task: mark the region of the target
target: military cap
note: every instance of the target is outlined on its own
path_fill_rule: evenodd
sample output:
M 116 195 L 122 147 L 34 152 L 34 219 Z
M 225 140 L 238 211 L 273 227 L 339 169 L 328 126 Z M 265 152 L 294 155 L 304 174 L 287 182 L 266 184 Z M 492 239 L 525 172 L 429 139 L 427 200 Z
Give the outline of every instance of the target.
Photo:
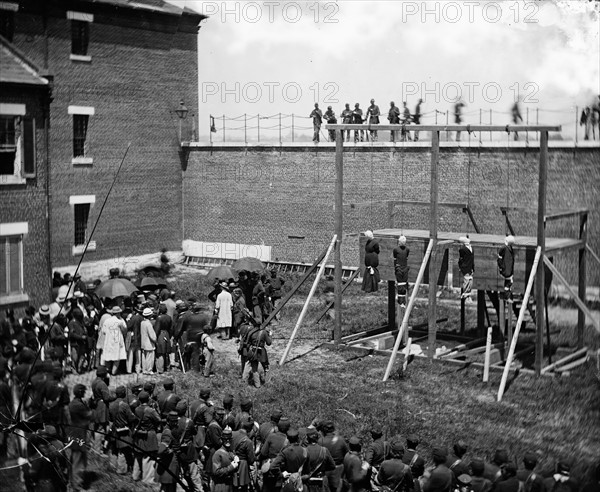
M 108 371 L 106 367 L 104 366 L 99 366 L 96 371 L 96 375 L 99 377 L 103 377 L 107 375 L 108 373 Z
M 509 461 L 503 465 L 503 468 L 507 475 L 511 476 L 515 476 L 517 472 L 517 468 L 515 464 Z
M 309 426 L 307 429 L 307 437 L 318 436 L 318 432 L 316 428 Z
M 370 432 L 373 437 L 374 438 L 378 438 L 382 436 L 383 435 L 383 431 L 380 424 L 376 424 L 374 425 L 373 425 L 370 431 Z
M 532 452 L 527 452 L 524 456 L 523 461 L 526 465 L 530 467 L 534 467 L 537 463 L 538 462 L 538 458 L 536 454 Z
M 222 435 L 222 439 L 224 440 L 228 440 L 232 439 L 232 429 L 228 426 L 226 426 L 224 430 L 223 428 Z
M 79 383 L 74 386 L 73 391 L 74 395 L 83 394 L 81 395 L 85 394 L 86 388 L 86 386 L 82 384 Z
M 298 430 L 294 428 L 290 428 L 286 433 L 287 437 L 291 439 L 293 439 L 298 438 L 299 434 Z
M 138 397 L 139 401 L 144 403 L 149 401 L 150 397 L 149 393 L 148 392 L 144 390 L 139 393 Z
M 242 410 L 246 410 L 252 408 L 253 405 L 251 399 L 247 397 L 242 397 L 240 401 L 240 407 Z
M 391 452 L 395 455 L 403 455 L 405 451 L 404 445 L 403 444 L 400 439 L 395 439 L 391 442 L 390 449 L 391 447 Z
M 453 449 L 457 455 L 464 455 L 467 451 L 467 445 L 464 441 L 460 440 L 454 444 Z
M 210 388 L 201 388 L 199 394 L 200 398 L 201 398 L 205 399 L 210 397 L 211 392 Z
M 187 412 L 188 406 L 187 401 L 183 400 L 180 400 L 176 405 L 175 409 L 178 414 L 181 415 L 185 414 L 186 410 Z
M 332 432 L 335 430 L 335 426 L 333 422 L 331 421 L 326 421 L 322 423 L 322 426 L 323 432 L 328 432 L 326 433 Z
M 349 445 L 355 445 L 353 446 L 360 445 L 361 445 L 361 441 L 359 437 L 356 436 L 352 436 L 349 441 Z
M 279 421 L 277 425 L 278 426 L 278 430 L 283 433 L 287 433 L 291 426 L 291 424 L 290 420 L 286 417 L 282 417 Z
M 154 383 L 149 381 L 149 382 L 144 383 L 143 388 L 143 390 L 149 393 L 150 394 L 154 391 L 155 387 L 155 385 Z
M 474 474 L 483 474 L 483 473 L 485 469 L 485 465 L 484 461 L 480 458 L 474 458 L 471 462 L 470 464 L 471 470 Z
M 414 434 L 410 434 L 407 438 L 406 442 L 409 447 L 414 447 L 418 446 L 419 442 L 420 442 L 418 436 Z
M 252 417 L 248 416 L 241 424 L 241 425 L 243 429 L 248 431 L 252 429 L 254 426 L 254 421 Z
M 443 459 L 447 459 L 448 453 L 446 448 L 441 446 L 437 446 L 433 448 L 432 452 L 432 456 L 441 460 Z
M 499 465 L 508 462 L 509 459 L 507 450 L 505 449 L 497 449 L 495 452 L 493 460 L 494 462 L 495 463 Z
M 224 408 L 218 407 L 215 410 L 215 415 L 222 416 L 226 415 L 226 412 Z
M 233 395 L 229 394 L 223 397 L 223 405 L 232 405 L 234 400 L 234 399 Z
M 570 475 L 571 465 L 570 461 L 564 458 L 563 458 L 558 461 L 556 469 L 557 469 L 557 473 L 559 473 L 565 475 Z
M 179 417 L 179 415 L 177 411 L 173 410 L 171 411 L 169 411 L 167 415 L 167 418 L 174 419 L 178 419 Z
M 173 386 L 174 384 L 174 382 L 172 378 L 167 378 L 162 382 L 163 386 Z
M 273 411 L 272 410 L 270 417 L 272 421 L 277 422 L 280 420 L 283 415 L 283 414 L 282 410 L 278 409 Z
M 117 397 L 122 398 L 126 396 L 126 390 L 125 386 L 120 386 L 116 388 L 115 392 Z

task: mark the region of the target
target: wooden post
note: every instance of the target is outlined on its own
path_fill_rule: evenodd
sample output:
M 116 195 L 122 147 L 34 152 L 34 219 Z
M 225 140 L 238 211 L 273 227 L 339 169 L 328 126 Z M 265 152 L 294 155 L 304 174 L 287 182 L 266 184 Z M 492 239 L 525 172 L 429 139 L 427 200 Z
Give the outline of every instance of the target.
M 513 333 L 513 328 L 512 324 L 513 318 L 513 305 L 512 303 L 508 303 L 507 318 L 507 342 L 509 346 L 510 344 L 512 339 Z
M 501 401 L 505 388 L 512 361 L 516 347 L 520 330 L 527 308 L 527 303 L 531 292 L 541 256 L 541 248 L 538 246 L 528 281 L 523 299 L 523 303 L 520 310 L 513 338 L 510 347 L 508 356 L 506 360 L 503 374 L 497 397 L 497 401 Z M 540 269 L 544 269 L 541 265 Z
M 334 343 L 338 344 L 341 343 L 342 329 L 342 266 L 341 253 L 343 230 L 343 151 L 342 130 L 336 130 L 336 156 L 335 160 L 336 172 L 335 197 L 335 232 L 337 239 L 335 246 L 335 256 L 334 260 L 335 268 L 334 274 L 335 292 L 335 300 L 334 307 L 335 311 L 334 330 Z
M 465 302 L 466 304 L 466 299 L 461 297 L 460 306 L 460 335 L 464 335 L 465 329 L 465 315 L 466 309 Z
M 487 309 L 486 306 L 486 294 L 484 290 L 478 288 L 477 293 L 477 323 L 478 335 L 484 336 L 486 332 L 485 318 Z M 490 324 L 488 321 L 488 325 Z
M 485 355 L 484 364 L 483 380 L 484 384 L 489 382 L 489 370 L 491 353 L 492 337 L 492 331 L 493 331 L 492 327 L 488 327 L 487 334 Z
M 538 210 L 537 245 L 541 250 L 541 257 L 544 258 L 545 252 L 545 225 L 547 182 L 548 150 L 548 131 L 541 131 L 539 167 L 538 200 Z M 543 352 L 545 321 L 544 304 L 545 270 L 542 265 L 537 271 L 535 294 L 536 310 L 536 338 L 535 363 L 534 367 L 536 376 L 540 376 L 543 363 Z
M 396 288 L 395 281 L 388 281 L 388 327 L 392 330 L 396 329 L 395 325 L 396 323 Z
M 283 365 L 289 353 L 291 346 L 299 328 L 308 309 L 309 303 L 312 298 L 325 269 L 327 261 L 335 244 L 337 243 L 337 237 L 335 234 L 324 258 L 307 298 L 293 331 L 289 341 L 279 362 L 279 365 Z
M 437 283 L 437 240 L 438 218 L 438 171 L 439 149 L 439 130 L 432 132 L 431 165 L 430 202 L 430 219 L 429 223 L 430 231 L 430 244 L 432 248 L 432 252 L 429 264 L 429 294 L 428 317 L 429 322 L 428 335 L 428 356 L 432 361 L 435 354 L 436 333 L 437 327 L 435 320 L 437 319 L 436 299 Z
M 579 249 L 578 278 L 578 297 L 584 304 L 586 299 L 586 275 L 587 253 L 587 248 L 585 247 Z M 577 348 L 583 348 L 583 337 L 586 315 L 580 309 L 578 314 L 577 337 Z M 586 213 L 580 216 L 580 220 L 579 237 L 587 247 L 587 224 L 588 214 Z
M 503 339 L 506 341 L 506 324 L 505 320 L 506 310 L 506 305 L 505 300 L 501 299 L 499 301 L 498 321 L 499 331 L 501 334 Z M 504 343 L 502 351 L 502 357 L 505 358 L 505 352 L 506 348 L 510 347 L 510 344 Z
M 408 364 L 409 360 L 412 342 L 412 338 L 410 336 L 407 341 L 405 351 L 406 349 L 406 353 L 403 365 L 403 371 L 404 373 L 407 369 Z
M 404 335 L 404 330 L 408 329 L 407 327 L 410 314 L 415 303 L 418 290 L 423 278 L 426 266 L 431 254 L 433 246 L 432 240 L 430 240 L 417 277 L 408 305 L 404 313 L 404 316 L 399 328 L 399 332 L 396 339 L 394 346 L 383 380 L 384 382 L 388 379 L 394 364 L 396 358 L 400 343 Z

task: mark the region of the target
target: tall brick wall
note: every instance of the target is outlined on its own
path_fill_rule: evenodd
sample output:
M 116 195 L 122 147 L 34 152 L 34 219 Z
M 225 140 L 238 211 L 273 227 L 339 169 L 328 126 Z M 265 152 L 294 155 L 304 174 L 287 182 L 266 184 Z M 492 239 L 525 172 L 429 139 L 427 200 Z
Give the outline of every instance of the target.
M 48 70 L 54 77 L 54 100 L 51 113 L 51 173 L 52 263 L 54 267 L 76 264 L 80 257 L 73 255 L 74 227 L 73 207 L 69 203 L 69 195 L 96 195 L 96 202 L 90 211 L 89 228 L 93 227 L 129 141 L 131 147 L 93 237 L 97 244 L 97 250 L 86 254 L 86 262 L 153 253 L 165 247 L 171 250 L 180 250 L 182 238 L 181 166 L 179 155 L 178 130 L 179 120 L 174 112 L 182 98 L 191 112 L 184 124 L 183 139 L 189 139 L 192 114 L 197 114 L 197 32 L 188 28 L 177 32 L 177 20 L 163 20 L 121 10 L 113 14 L 96 12 L 94 22 L 90 24 L 89 62 L 70 61 L 71 45 L 70 23 L 64 9 L 52 12 L 47 21 L 48 47 Z M 17 16 L 14 43 L 41 67 L 45 65 L 45 46 L 42 14 L 23 12 Z M 72 115 L 68 114 L 68 105 L 95 107 L 95 115 L 90 116 L 88 130 L 89 156 L 93 157 L 93 165 L 72 165 Z M 71 9 L 86 11 L 97 6 L 72 4 Z
M 40 90 L 3 86 L 0 100 L 4 103 L 25 104 L 28 117 L 35 117 L 36 147 L 36 177 L 26 179 L 26 185 L 0 185 L 0 223 L 28 222 L 28 233 L 23 240 L 23 265 L 24 291 L 29 295 L 29 301 L 21 304 L 10 306 L 22 314 L 22 310 L 29 303 L 35 306 L 48 302 L 51 286 L 49 275 L 46 192 L 47 164 L 43 106 L 45 96 Z M 0 303 L 2 309 L 8 307 Z
M 183 186 L 186 239 L 272 245 L 274 258 L 311 262 L 329 242 L 334 230 L 335 161 L 333 148 L 287 147 L 222 148 L 192 147 Z M 344 234 L 343 261 L 345 265 L 358 265 L 358 249 L 357 232 L 385 227 L 428 229 L 429 209 L 425 206 L 396 206 L 393 224 L 389 223 L 386 200 L 430 200 L 430 151 L 425 148 L 408 147 L 401 149 L 358 147 L 344 152 Z M 539 150 L 533 148 L 503 149 L 442 147 L 439 170 L 439 202 L 468 202 L 483 233 L 505 233 L 505 223 L 499 207 L 508 205 L 527 208 L 532 211 L 511 212 L 510 219 L 518 235 L 536 235 L 536 220 Z M 584 207 L 589 209 L 589 243 L 595 251 L 600 251 L 600 148 L 550 148 L 547 210 Z M 440 230 L 475 232 L 465 214 L 457 210 L 440 207 Z M 578 224 L 574 218 L 548 224 L 548 235 L 578 237 Z M 576 253 L 570 253 L 556 264 L 572 283 L 576 278 Z M 597 286 L 600 279 L 600 269 L 591 259 L 588 263 L 588 284 Z

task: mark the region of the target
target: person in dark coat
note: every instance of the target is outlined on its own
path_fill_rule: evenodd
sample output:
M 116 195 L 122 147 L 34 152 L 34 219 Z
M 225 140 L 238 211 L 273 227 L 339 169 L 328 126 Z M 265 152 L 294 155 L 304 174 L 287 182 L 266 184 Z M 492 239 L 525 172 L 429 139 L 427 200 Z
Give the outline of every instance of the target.
M 323 119 L 329 124 L 335 124 L 337 123 L 337 119 L 335 115 L 335 113 L 332 108 L 332 106 L 328 106 L 327 110 L 323 115 Z M 328 129 L 329 139 L 330 142 L 335 142 L 335 130 Z
M 198 453 L 194 444 L 195 434 L 195 427 L 192 419 L 186 417 L 188 406 L 186 400 L 181 400 L 176 407 L 178 419 L 175 425 L 169 424 L 174 439 L 176 452 L 181 471 L 183 481 L 187 484 L 191 492 L 201 492 L 203 488 L 200 470 Z
M 414 486 L 414 482 L 410 467 L 402 462 L 402 458 L 404 454 L 404 446 L 399 438 L 392 440 L 390 447 L 390 457 L 382 462 L 374 482 L 378 485 L 382 485 L 395 492 L 408 492 L 413 490 Z
M 536 454 L 532 452 L 527 452 L 523 459 L 524 468 L 517 471 L 517 477 L 520 483 L 522 492 L 545 492 L 545 487 L 544 480 L 541 474 L 534 472 L 538 461 Z
M 373 441 L 367 448 L 365 454 L 365 460 L 369 465 L 378 470 L 381 465 L 388 457 L 390 453 L 390 444 L 383 438 L 383 431 L 380 425 L 376 424 L 370 431 Z
M 155 461 L 154 457 L 158 450 L 158 444 L 157 433 L 160 428 L 161 422 L 158 413 L 149 405 L 150 397 L 149 392 L 143 391 L 138 395 L 141 406 L 136 407 L 135 414 L 139 422 L 133 432 L 134 446 L 134 463 L 132 477 L 135 482 L 141 480 L 145 483 L 155 483 L 154 473 L 155 465 Z
M 489 492 L 492 488 L 492 482 L 488 479 L 484 477 L 485 466 L 485 462 L 480 458 L 475 458 L 470 462 L 471 476 L 471 489 L 475 492 Z
M 171 351 L 170 341 L 172 334 L 172 319 L 167 313 L 167 306 L 164 304 L 160 304 L 158 308 L 158 314 L 154 327 L 157 336 L 155 356 L 157 357 L 155 362 L 157 371 L 160 374 L 169 370 L 169 355 Z
M 246 337 L 247 343 L 247 361 L 243 372 L 242 379 L 257 388 L 265 383 L 265 365 L 267 361 L 267 356 L 266 347 L 272 345 L 271 332 L 259 326 L 251 328 Z
M 334 470 L 330 471 L 325 474 L 327 485 L 330 491 L 336 491 L 340 484 L 343 467 L 344 459 L 349 450 L 349 448 L 344 438 L 336 433 L 334 423 L 330 421 L 326 421 L 321 426 L 323 436 L 318 443 L 328 449 L 333 459 L 336 466 Z
M 222 446 L 213 454 L 211 462 L 213 487 L 211 492 L 233 492 L 234 488 L 233 485 L 234 475 L 239 467 L 240 458 L 234 455 L 232 451 L 232 433 L 231 429 L 224 429 L 222 437 Z
M 328 449 L 318 444 L 319 438 L 319 434 L 315 427 L 309 427 L 306 434 L 307 444 L 307 458 L 302 470 L 302 480 L 306 485 L 309 492 L 322 492 L 324 489 L 324 479 L 325 473 L 335 470 L 336 465 Z
M 517 469 L 514 463 L 509 462 L 502 466 L 501 472 L 501 476 L 498 482 L 496 482 L 494 489 L 495 492 L 519 492 L 519 481 L 517 477 L 516 478 Z
M 415 472 L 414 467 L 416 463 L 419 458 L 419 455 L 416 450 L 419 444 L 419 439 L 417 435 L 412 434 L 407 437 L 406 442 L 406 447 L 405 452 L 402 459 L 402 462 L 410 466 L 413 476 L 417 479 L 417 475 Z
M 320 130 L 322 123 L 323 116 L 322 111 L 318 108 L 318 103 L 315 103 L 313 110 L 308 117 L 313 119 L 313 127 L 314 131 L 313 136 L 313 142 L 318 143 L 320 140 Z
M 102 443 L 105 439 L 108 428 L 109 417 L 108 408 L 109 403 L 115 400 L 116 396 L 109 391 L 108 386 L 109 377 L 107 368 L 101 365 L 96 372 L 96 379 L 91 383 L 92 395 L 91 400 L 93 412 L 94 432 L 95 430 L 94 441 L 94 449 L 99 452 L 102 450 Z
M 512 290 L 514 270 L 514 251 L 513 247 L 515 240 L 512 235 L 508 235 L 505 239 L 505 243 L 503 247 L 499 249 L 497 261 L 500 275 L 504 278 L 504 299 L 508 300 L 512 299 Z
M 49 335 L 50 345 L 54 348 L 55 358 L 62 363 L 67 353 L 67 346 L 68 340 L 65 334 L 65 329 L 68 325 L 68 321 L 65 315 L 59 314 L 54 320 L 50 329 Z
M 184 348 L 184 363 L 187 369 L 191 369 L 195 371 L 200 371 L 200 356 L 203 350 L 201 343 L 201 338 L 204 333 L 204 329 L 209 329 L 211 318 L 204 306 L 200 303 L 196 302 L 193 306 L 191 314 L 186 316 L 182 323 L 181 330 L 186 341 Z
M 374 239 L 373 232 L 369 230 L 364 233 L 367 240 L 365 247 L 365 256 L 364 261 L 365 267 L 362 284 L 362 290 L 367 293 L 378 291 L 378 284 L 380 280 L 380 275 L 378 270 L 380 249 L 378 241 Z
M 465 442 L 460 440 L 453 444 L 453 453 L 449 455 L 445 465 L 453 472 L 455 479 L 464 474 L 470 475 L 470 470 L 469 466 L 463 459 L 463 458 L 467 451 L 467 446 Z
M 544 480 L 545 489 L 549 492 L 577 492 L 579 489 L 579 484 L 575 479 L 571 477 L 571 464 L 569 460 L 561 459 L 556 463 L 555 473 Z M 505 490 L 500 492 L 506 492 Z
M 247 308 L 244 296 L 242 291 L 239 287 L 235 287 L 232 292 L 233 307 L 232 312 L 233 323 L 232 328 L 232 337 L 239 337 L 241 327 L 245 321 Z
M 359 103 L 355 103 L 354 111 L 353 109 L 352 114 L 352 124 L 364 124 L 363 114 L 363 110 L 359 108 Z M 357 143 L 360 139 L 360 143 L 364 141 L 364 130 L 354 130 L 354 142 Z
M 358 492 L 369 491 L 371 488 L 370 484 L 371 470 L 370 465 L 361 459 L 361 443 L 359 437 L 353 436 L 349 441 L 349 450 L 343 461 L 343 471 L 342 471 L 340 492 Z
M 169 412 L 167 419 L 167 427 L 164 428 L 158 444 L 155 479 L 160 485 L 161 492 L 176 492 L 180 468 L 177 456 L 177 451 L 179 444 L 173 435 L 171 430 L 170 425 L 175 425 L 178 419 L 177 411 Z
M 415 112 L 412 116 L 413 123 L 417 125 L 420 125 L 420 119 L 422 115 L 421 108 L 423 101 L 424 100 L 420 99 L 419 100 L 415 108 Z M 419 132 L 417 129 L 414 133 L 414 140 L 415 142 L 419 140 Z
M 126 400 L 126 388 L 120 385 L 116 390 L 116 398 L 109 406 L 109 418 L 112 424 L 112 432 L 114 439 L 114 448 L 116 456 L 116 473 L 124 475 L 132 471 L 133 465 L 133 457 L 131 428 L 132 430 L 137 423 L 138 419 L 134 414 Z
M 258 461 L 262 463 L 261 468 L 263 472 L 263 492 L 277 492 L 281 489 L 282 483 L 281 478 L 277 470 L 271 469 L 272 462 L 278 455 L 289 443 L 287 433 L 291 426 L 288 418 L 282 417 L 279 421 L 276 432 L 269 434 L 260 449 Z
M 472 303 L 471 294 L 473 284 L 474 262 L 474 255 L 469 236 L 461 236 L 459 239 L 461 245 L 459 249 L 459 255 L 458 266 L 460 271 L 463 276 L 463 283 L 461 289 L 461 299 L 465 299 L 467 303 Z
M 127 322 L 127 336 L 125 342 L 127 352 L 126 369 L 127 373 L 132 373 L 135 367 L 135 371 L 138 375 L 142 370 L 141 365 L 141 325 L 144 318 L 141 313 L 143 310 L 142 305 L 138 305 L 134 308 L 134 312 Z
M 373 124 L 379 124 L 380 122 L 379 117 L 381 113 L 379 107 L 375 103 L 375 99 L 370 99 L 370 105 L 367 110 L 365 116 L 369 126 Z M 372 143 L 373 142 L 377 141 L 378 137 L 378 131 L 369 129 L 369 132 Z
M 271 463 L 271 470 L 282 475 L 283 483 L 282 492 L 294 492 L 303 489 L 301 471 L 308 457 L 306 448 L 301 446 L 299 440 L 299 434 L 297 429 L 289 429 L 286 434 L 289 444 L 283 449 Z
M 177 403 L 181 400 L 181 397 L 176 394 L 174 388 L 174 382 L 172 378 L 166 378 L 163 382 L 164 390 L 158 394 L 157 399 L 158 409 L 159 407 L 159 413 L 164 420 L 170 411 L 175 411 Z
M 74 369 L 79 373 L 81 370 L 81 364 L 84 360 L 87 352 L 87 332 L 84 325 L 83 313 L 79 308 L 75 308 L 71 311 L 73 318 L 68 324 L 68 336 L 71 346 L 71 358 Z
M 399 124 L 400 120 L 400 111 L 393 100 L 390 104 L 390 108 L 388 111 L 388 116 L 387 118 L 390 124 Z M 395 142 L 397 138 L 397 131 L 393 130 L 390 133 L 390 141 Z
M 429 476 L 425 481 L 422 488 L 423 492 L 450 492 L 453 481 L 453 475 L 446 465 L 448 454 L 445 447 L 438 446 L 433 448 L 433 452 L 432 456 L 435 467 L 431 472 Z
M 277 301 L 281 299 L 283 295 L 283 287 L 285 283 L 285 279 L 281 278 L 278 274 L 277 270 L 273 268 L 270 272 L 271 298 L 272 308 L 275 309 Z
M 239 459 L 239 465 L 237 473 L 234 475 L 233 484 L 237 492 L 247 492 L 252 484 L 251 468 L 255 461 L 255 455 L 254 444 L 249 435 L 252 431 L 254 427 L 254 420 L 249 416 L 242 424 L 241 429 L 232 432 L 232 444 L 231 448 L 233 452 Z
M 68 429 L 68 435 L 74 442 L 71 446 L 71 484 L 74 490 L 81 490 L 84 474 L 87 468 L 87 457 L 89 442 L 89 428 L 93 418 L 93 413 L 83 398 L 86 392 L 86 387 L 82 384 L 76 384 L 73 390 L 74 399 L 68 405 L 71 423 Z
M 483 476 L 492 482 L 492 484 L 498 481 L 501 477 L 501 467 L 506 463 L 508 463 L 509 459 L 508 451 L 505 449 L 497 449 L 495 452 L 491 463 L 485 463 L 485 467 Z
M 401 235 L 398 240 L 398 246 L 393 249 L 394 268 L 398 292 L 398 302 L 402 307 L 406 306 L 408 294 L 408 276 L 410 271 L 410 267 L 408 264 L 408 257 L 410 253 L 410 249 L 406 245 L 406 236 Z
M 24 477 L 27 490 L 34 490 L 37 492 L 66 492 L 68 479 L 66 471 L 66 464 L 67 462 L 63 443 L 57 439 L 54 434 L 55 430 L 50 426 L 45 429 L 41 429 L 29 437 L 28 442 L 30 451 L 28 454 L 29 463 L 24 469 Z M 73 487 L 73 491 L 77 491 L 82 489 Z

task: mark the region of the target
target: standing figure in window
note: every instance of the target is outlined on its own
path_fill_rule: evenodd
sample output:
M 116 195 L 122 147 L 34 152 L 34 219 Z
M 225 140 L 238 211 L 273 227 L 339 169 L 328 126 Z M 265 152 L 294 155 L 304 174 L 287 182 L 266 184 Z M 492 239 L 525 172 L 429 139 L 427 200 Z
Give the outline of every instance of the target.
M 514 251 L 513 246 L 515 242 L 515 239 L 511 234 L 505 238 L 505 245 L 499 250 L 497 261 L 500 275 L 504 278 L 504 299 L 508 300 L 512 300 L 512 291 L 514 268 Z
M 365 265 L 365 269 L 363 275 L 362 290 L 367 293 L 378 291 L 378 284 L 380 280 L 380 275 L 378 270 L 380 249 L 378 241 L 375 240 L 372 231 L 368 230 L 364 234 L 367 239 L 367 242 L 365 246 L 365 257 L 364 261 Z
M 410 269 L 407 261 L 410 251 L 406 244 L 406 237 L 402 235 L 398 240 L 398 247 L 393 250 L 394 268 L 398 291 L 398 303 L 405 308 L 408 294 L 408 277 Z
M 462 275 L 463 275 L 463 282 L 461 290 L 461 299 L 464 299 L 469 304 L 473 303 L 471 296 L 473 282 L 474 264 L 474 255 L 470 240 L 468 236 L 463 236 L 458 239 L 462 244 L 459 250 L 459 256 L 458 265 Z

